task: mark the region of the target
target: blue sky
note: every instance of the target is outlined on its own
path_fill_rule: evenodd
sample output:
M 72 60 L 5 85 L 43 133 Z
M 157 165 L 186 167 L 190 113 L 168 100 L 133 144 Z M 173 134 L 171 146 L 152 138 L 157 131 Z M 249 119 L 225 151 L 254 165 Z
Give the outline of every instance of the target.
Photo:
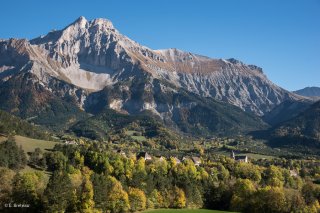
M 43 1 L 37 0 L 2 0 L 1 4 L 0 23 L 0 38 L 16 37 L 21 38 L 32 38 L 45 34 L 53 29 L 61 29 L 82 15 L 89 19 L 100 17 L 110 19 L 119 31 L 140 43 L 155 49 L 162 49 L 172 47 L 215 58 L 236 58 L 250 64 L 254 64 L 263 68 L 265 73 L 272 81 L 288 90 L 294 90 L 309 86 L 320 86 L 320 0 L 170 0 L 123 0 L 119 1 L 113 0 L 97 0 L 85 1 L 67 0 Z

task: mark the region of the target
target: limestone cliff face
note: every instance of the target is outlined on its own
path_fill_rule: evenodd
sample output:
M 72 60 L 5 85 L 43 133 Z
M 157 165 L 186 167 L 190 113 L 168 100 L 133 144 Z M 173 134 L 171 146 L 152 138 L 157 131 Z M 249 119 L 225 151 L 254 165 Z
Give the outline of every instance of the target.
M 5 82 L 30 72 L 34 77 L 33 81 L 38 83 L 42 88 L 58 97 L 66 99 L 72 98 L 80 108 L 91 111 L 95 111 L 99 108 L 108 107 L 124 113 L 137 113 L 147 110 L 168 120 L 173 120 L 177 115 L 173 112 L 184 107 L 191 109 L 200 104 L 195 101 L 186 100 L 175 102 L 169 98 L 182 91 L 204 99 L 210 98 L 232 104 L 247 112 L 252 112 L 257 115 L 262 115 L 270 110 L 275 106 L 286 100 L 297 100 L 303 98 L 279 87 L 271 82 L 263 73 L 261 68 L 253 65 L 247 65 L 234 59 L 214 59 L 174 49 L 160 50 L 153 50 L 137 43 L 128 38 L 115 29 L 111 22 L 105 19 L 95 19 L 88 22 L 83 16 L 62 30 L 52 32 L 30 41 L 13 39 L 7 40 L 0 40 L 0 91 Z M 158 97 L 160 93 L 167 94 L 160 98 Z

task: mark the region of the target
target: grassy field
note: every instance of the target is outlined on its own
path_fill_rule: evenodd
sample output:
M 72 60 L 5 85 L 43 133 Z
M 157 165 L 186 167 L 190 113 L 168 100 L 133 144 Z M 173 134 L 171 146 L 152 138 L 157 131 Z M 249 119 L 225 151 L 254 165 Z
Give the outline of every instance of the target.
M 147 139 L 143 136 L 131 136 L 132 139 L 142 142 L 142 141 L 146 141 Z
M 250 159 L 256 159 L 254 160 L 261 159 L 270 159 L 268 160 L 275 158 L 275 156 L 259 154 L 251 153 L 240 153 L 238 154 L 236 151 L 236 155 L 247 155 L 249 158 Z M 222 149 L 215 149 L 217 150 L 212 150 L 211 152 L 219 155 L 230 156 L 230 151 L 220 150 Z
M 154 210 L 147 210 L 142 212 L 145 213 L 225 213 L 223 212 L 227 213 L 227 211 L 210 210 L 206 209 L 158 209 Z
M 259 154 L 249 153 L 245 153 L 242 155 L 246 155 L 251 159 L 256 159 L 254 160 L 261 159 L 266 159 L 270 160 L 276 157 L 272 156 Z
M 23 151 L 24 149 L 25 153 L 32 152 L 36 149 L 34 148 L 39 148 L 43 150 L 43 151 L 47 151 L 53 148 L 58 142 L 47 141 L 43 140 L 34 139 L 16 135 L 15 137 L 14 135 L 17 145 L 20 146 L 21 144 Z M 29 172 L 39 171 L 44 174 L 45 177 L 48 181 L 50 173 L 46 171 L 41 171 L 26 165 L 24 169 L 21 170 L 22 173 Z M 4 141 L 8 138 L 4 137 L 0 137 L 0 142 Z
M 17 135 L 15 138 L 17 145 L 19 146 L 21 145 L 23 149 L 26 153 L 31 152 L 32 152 L 36 149 L 34 148 L 39 148 L 45 151 L 52 149 L 58 142 L 47 141 L 43 140 L 33 139 Z

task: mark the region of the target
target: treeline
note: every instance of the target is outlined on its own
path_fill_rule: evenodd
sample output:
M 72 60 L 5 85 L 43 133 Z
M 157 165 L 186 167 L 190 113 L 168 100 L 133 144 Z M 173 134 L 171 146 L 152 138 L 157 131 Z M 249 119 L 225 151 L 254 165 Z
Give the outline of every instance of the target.
M 51 172 L 48 182 L 42 172 L 30 172 L 22 173 L 13 171 L 7 168 L 1 168 L 0 175 L 0 181 L 1 189 L 0 193 L 1 207 L 6 203 L 25 203 L 30 205 L 28 209 L 33 212 L 126 212 L 130 211 L 135 212 L 150 208 L 202 208 L 228 210 L 247 212 L 318 212 L 320 208 L 319 202 L 320 196 L 320 187 L 316 184 L 312 183 L 310 179 L 319 174 L 313 174 L 312 170 L 304 169 L 304 178 L 292 174 L 290 167 L 284 168 L 280 166 L 268 165 L 261 166 L 248 163 L 240 163 L 226 157 L 217 157 L 211 160 L 203 158 L 201 166 L 196 166 L 189 159 L 180 163 L 173 158 L 167 159 L 155 159 L 146 162 L 143 158 L 137 159 L 133 156 L 125 157 L 107 149 L 104 143 L 92 143 L 78 146 L 68 145 L 58 145 L 53 152 L 32 154 L 32 160 L 28 162 L 39 168 L 44 168 Z

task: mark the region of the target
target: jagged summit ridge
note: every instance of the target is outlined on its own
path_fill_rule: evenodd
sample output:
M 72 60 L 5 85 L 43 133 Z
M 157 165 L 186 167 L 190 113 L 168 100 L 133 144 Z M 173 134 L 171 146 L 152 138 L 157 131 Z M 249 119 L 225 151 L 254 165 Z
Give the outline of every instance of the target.
M 55 30 L 44 36 L 41 36 L 31 41 L 33 43 L 37 43 L 41 41 L 45 41 L 44 38 L 46 37 L 52 39 L 50 40 L 55 40 L 53 35 L 51 34 L 59 35 L 68 34 L 68 33 L 72 35 L 77 34 L 81 31 L 84 33 L 86 28 L 87 31 L 91 28 L 97 28 L 102 31 L 105 30 L 115 30 L 115 29 L 111 21 L 107 19 L 101 18 L 93 19 L 92 21 L 88 21 L 84 16 L 81 16 L 72 23 L 63 29 L 61 30 Z
M 235 59 L 215 59 L 175 49 L 153 50 L 134 41 L 119 32 L 109 20 L 100 18 L 89 21 L 85 17 L 80 17 L 64 29 L 51 32 L 46 35 L 34 39 L 27 43 L 24 52 L 19 51 L 7 41 L 1 41 L 2 48 L 1 57 L 8 57 L 7 47 L 11 45 L 18 55 L 28 55 L 32 65 L 29 71 L 36 75 L 43 85 L 47 86 L 49 90 L 53 90 L 48 86 L 50 78 L 56 78 L 90 93 L 100 91 L 110 86 L 135 79 L 144 79 L 146 88 L 152 87 L 155 80 L 163 82 L 162 89 L 166 91 L 176 91 L 180 88 L 200 96 L 212 98 L 233 104 L 246 111 L 261 115 L 270 110 L 275 106 L 287 99 L 293 100 L 302 98 L 283 89 L 274 84 L 265 76 L 260 67 L 253 65 L 247 65 Z M 140 110 L 148 109 L 161 115 L 162 111 L 156 107 L 160 104 L 152 97 L 146 103 L 141 105 Z M 121 111 L 129 100 L 120 97 L 114 108 Z M 6 80 L 15 72 L 6 72 L 6 68 L 0 67 L 6 75 Z M 7 60 L 13 60 L 13 54 Z M 83 98 L 79 104 L 83 107 Z
M 79 25 L 80 28 L 86 28 L 86 27 L 88 23 L 87 19 L 83 16 L 80 16 L 75 22 L 70 25 Z

